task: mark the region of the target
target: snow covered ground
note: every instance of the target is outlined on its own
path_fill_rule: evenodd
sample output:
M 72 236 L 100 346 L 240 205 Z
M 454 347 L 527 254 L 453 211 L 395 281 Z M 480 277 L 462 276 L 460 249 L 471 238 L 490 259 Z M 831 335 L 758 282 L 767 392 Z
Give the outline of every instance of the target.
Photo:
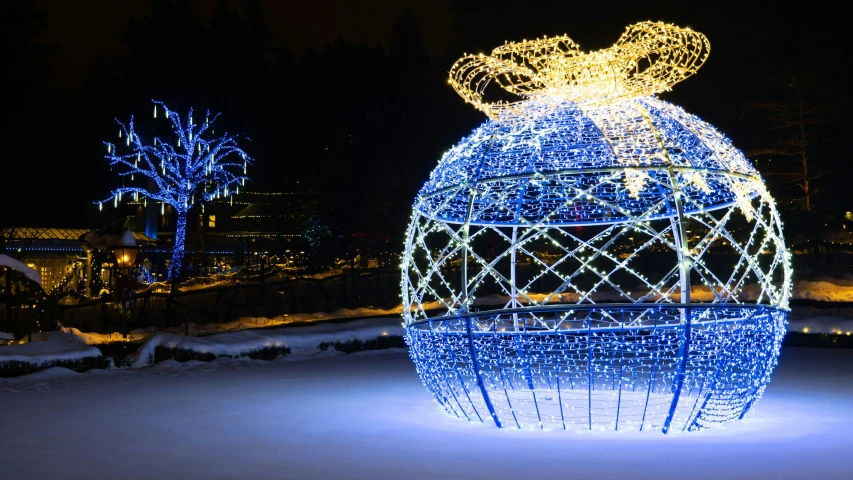
M 244 356 L 249 353 L 271 347 L 288 347 L 293 355 L 310 355 L 317 352 L 319 343 L 347 342 L 353 340 L 367 341 L 382 336 L 403 336 L 402 320 L 397 317 L 382 317 L 357 320 L 341 323 L 318 323 L 311 326 L 270 329 L 252 329 L 248 324 L 241 330 L 199 337 L 167 332 L 150 332 L 130 339 L 144 342 L 138 351 L 127 359 L 133 367 L 145 366 L 153 361 L 155 349 L 159 346 L 212 354 L 216 356 Z M 100 356 L 100 350 L 91 346 L 121 339 L 120 335 L 83 333 L 73 328 L 65 328 L 61 331 L 34 334 L 33 342 L 0 347 L 0 363 L 8 361 L 28 362 L 48 367 L 52 361 L 71 360 Z M 853 335 L 853 308 L 813 309 L 796 307 L 789 317 L 788 331 L 795 332 Z
M 853 302 L 853 276 L 848 275 L 844 278 L 818 278 L 810 280 L 802 280 L 795 282 L 792 288 L 792 298 L 831 302 Z
M 259 328 L 267 328 L 298 323 L 309 323 L 334 319 L 361 318 L 402 315 L 403 309 L 402 304 L 392 308 L 386 309 L 368 307 L 348 309 L 344 308 L 329 312 L 297 313 L 272 317 L 246 317 L 225 323 L 189 324 L 190 336 L 201 336 Z M 809 300 L 828 302 L 853 302 L 853 275 L 842 278 L 820 278 L 796 281 L 792 289 L 792 299 Z M 169 333 L 184 334 L 185 325 L 177 325 L 170 328 L 144 328 L 133 330 L 125 336 L 117 333 L 109 334 L 87 334 L 86 343 L 93 344 L 122 340 L 142 341 L 157 333 Z M 839 325 L 827 324 L 825 320 L 814 325 L 804 324 L 805 317 L 801 314 L 797 319 L 800 323 L 792 330 L 799 331 L 807 327 L 811 333 L 837 333 Z M 479 297 L 474 301 L 474 305 L 480 307 L 504 307 L 510 300 L 509 296 L 493 294 Z M 716 296 L 705 286 L 694 286 L 690 297 L 696 302 L 712 302 Z M 741 301 L 749 302 L 756 299 L 761 290 L 756 284 L 745 285 L 739 297 Z M 575 293 L 565 293 L 551 297 L 551 303 L 578 302 L 579 296 Z M 614 294 L 599 294 L 593 297 L 600 302 L 620 302 L 626 299 Z M 527 293 L 527 297 L 537 302 L 543 302 L 550 294 Z M 442 308 L 441 302 L 434 301 L 422 305 L 427 310 L 437 310 Z M 208 279 L 198 279 L 199 284 L 188 288 L 206 288 Z M 853 308 L 843 316 L 853 318 Z M 69 329 L 64 329 L 69 333 L 76 333 Z M 674 300 L 678 294 L 673 292 Z
M 286 326 L 294 324 L 313 323 L 334 320 L 358 319 L 383 316 L 396 318 L 397 323 L 401 322 L 402 306 L 394 309 L 361 308 L 347 309 L 339 309 L 329 312 L 300 313 L 271 317 L 244 317 L 233 321 L 222 323 L 205 323 L 199 324 L 189 323 L 189 330 L 190 336 L 202 336 L 253 329 Z M 124 340 L 133 341 L 143 341 L 158 333 L 172 333 L 184 335 L 185 331 L 185 325 L 179 325 L 168 328 L 148 327 L 133 330 L 126 335 L 118 333 L 84 333 L 74 328 L 63 327 L 63 331 L 80 336 L 89 344 L 105 343 Z
M 311 355 L 318 352 L 318 346 L 322 343 L 349 342 L 354 340 L 367 341 L 384 336 L 400 336 L 404 334 L 401 319 L 389 317 L 349 321 L 344 323 L 323 323 L 302 327 L 240 331 L 197 337 L 168 333 L 158 333 L 148 336 L 136 352 L 127 358 L 131 367 L 142 367 L 153 362 L 155 349 L 159 346 L 175 349 L 191 350 L 200 354 L 209 353 L 217 357 L 238 357 L 270 347 L 287 347 L 292 355 Z M 92 346 L 108 341 L 109 335 L 83 333 L 73 328 L 66 328 L 60 331 L 33 334 L 33 342 L 0 347 L 0 363 L 11 361 L 25 362 L 40 365 L 44 368 L 51 366 L 50 362 L 102 356 L 100 350 Z
M 0 479 L 129 479 L 379 479 L 616 479 L 705 478 L 849 479 L 853 470 L 853 408 L 853 350 L 786 348 L 765 396 L 747 422 L 735 423 L 714 430 L 665 436 L 657 432 L 585 432 L 497 430 L 494 426 L 456 420 L 443 413 L 420 383 L 404 349 L 369 351 L 348 355 L 325 352 L 306 357 L 289 356 L 270 361 L 235 359 L 180 364 L 172 361 L 138 369 L 94 370 L 79 375 L 60 368 L 0 381 Z
M 142 347 L 127 359 L 132 367 L 141 367 L 153 362 L 155 350 L 158 346 L 212 354 L 216 356 L 241 356 L 270 347 L 288 347 L 292 355 L 310 355 L 317 352 L 319 343 L 347 342 L 353 340 L 367 341 L 382 336 L 398 336 L 403 334 L 402 321 L 399 317 L 381 317 L 349 321 L 342 323 L 322 323 L 301 327 L 258 329 L 256 324 L 245 324 L 240 331 L 237 325 L 232 325 L 234 331 L 204 336 L 187 336 L 176 333 L 151 331 L 145 334 L 131 335 L 129 339 L 142 342 Z M 33 342 L 0 347 L 0 362 L 15 361 L 37 364 L 44 368 L 51 366 L 50 362 L 100 356 L 100 351 L 91 345 L 121 340 L 121 335 L 85 333 L 73 328 L 65 328 L 61 331 L 34 334 Z M 788 331 L 795 332 L 853 335 L 853 308 L 818 309 L 798 307 L 789 316 Z M 317 321 L 325 319 L 318 316 Z
M 395 317 L 402 314 L 402 304 L 390 309 L 368 308 L 340 309 L 330 312 L 300 313 L 271 317 L 247 317 L 224 323 L 189 324 L 190 336 L 197 337 L 222 333 L 289 325 L 296 323 L 305 323 L 386 316 Z M 853 333 L 853 308 L 837 308 L 832 311 L 795 307 L 790 318 L 790 331 L 809 333 Z M 797 299 L 831 302 L 853 302 L 853 278 L 833 278 L 797 281 L 792 291 L 792 298 Z M 186 326 L 179 325 L 169 328 L 144 328 L 131 331 L 126 336 L 118 333 L 107 334 L 83 333 L 73 328 L 62 328 L 66 332 L 79 336 L 91 345 L 122 340 L 143 341 L 157 334 L 163 333 L 184 334 Z M 481 307 L 506 305 L 510 297 L 499 295 L 487 295 L 476 300 L 475 305 Z M 711 302 L 715 297 L 708 289 L 697 286 L 691 295 L 694 301 Z M 760 290 L 756 285 L 749 285 L 744 288 L 742 300 L 748 301 L 755 298 Z M 564 302 L 577 301 L 577 294 L 564 294 L 554 298 L 553 302 Z M 428 310 L 441 309 L 441 304 L 437 301 L 423 305 Z M 543 294 L 528 294 L 530 298 L 540 303 L 548 296 Z M 621 301 L 617 296 L 599 298 L 598 300 Z
M 155 335 L 147 340 L 131 360 L 132 366 L 137 367 L 148 365 L 157 346 L 190 350 L 201 353 L 211 353 L 217 356 L 227 356 L 236 357 L 268 347 L 289 347 L 292 355 L 309 355 L 317 352 L 319 343 L 347 342 L 354 340 L 368 341 L 381 336 L 402 336 L 404 333 L 401 318 L 375 318 L 340 323 L 327 323 L 308 326 L 266 330 L 249 330 L 219 334 L 203 337 L 190 337 L 182 335 L 163 333 Z
M 98 357 L 102 354 L 97 348 L 86 344 L 84 339 L 58 331 L 52 331 L 33 334 L 33 341 L 25 344 L 3 346 L 0 350 L 0 362 L 15 361 L 37 363 L 66 360 L 77 360 L 88 357 Z

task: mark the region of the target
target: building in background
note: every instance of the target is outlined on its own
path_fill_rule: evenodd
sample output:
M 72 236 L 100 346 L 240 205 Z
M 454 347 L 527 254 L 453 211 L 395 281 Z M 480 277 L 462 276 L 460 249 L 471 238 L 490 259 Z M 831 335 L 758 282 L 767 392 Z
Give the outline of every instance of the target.
M 189 274 L 202 274 L 220 271 L 224 266 L 253 265 L 262 262 L 285 263 L 289 260 L 293 261 L 304 255 L 305 248 L 302 234 L 310 218 L 321 207 L 317 195 L 305 189 L 284 192 L 251 190 L 235 192 L 215 199 L 203 207 L 191 212 L 187 233 L 187 252 L 186 267 Z M 120 206 L 118 211 L 131 216 L 129 223 L 133 231 L 146 232 L 147 237 L 157 239 L 157 246 L 140 251 L 141 258 L 147 258 L 155 265 L 166 262 L 174 237 L 176 213 L 170 206 L 154 202 L 132 202 L 126 206 Z M 113 213 L 105 209 L 107 215 Z
M 16 227 L 9 230 L 13 232 L 6 250 L 27 265 L 37 270 L 41 276 L 43 289 L 50 294 L 57 290 L 82 292 L 88 276 L 86 247 L 81 237 L 92 230 L 89 229 L 43 228 Z M 147 249 L 155 249 L 156 240 L 140 232 L 133 232 L 134 240 L 141 246 L 143 252 Z M 95 270 L 104 277 L 110 267 L 109 262 L 104 265 L 92 265 Z

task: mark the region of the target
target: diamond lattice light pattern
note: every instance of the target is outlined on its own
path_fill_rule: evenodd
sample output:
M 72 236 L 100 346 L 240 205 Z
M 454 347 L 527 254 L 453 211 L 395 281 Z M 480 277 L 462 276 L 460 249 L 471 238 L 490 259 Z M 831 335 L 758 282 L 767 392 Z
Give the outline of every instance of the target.
M 404 247 L 402 289 L 407 340 L 421 379 L 448 413 L 460 418 L 516 428 L 694 430 L 744 416 L 761 396 L 774 369 L 785 332 L 791 270 L 778 212 L 758 173 L 724 135 L 700 119 L 653 96 L 695 72 L 708 55 L 709 45 L 703 34 L 666 24 L 647 22 L 634 25 L 609 49 L 584 54 L 568 37 L 505 44 L 486 56 L 464 56 L 450 71 L 450 82 L 461 96 L 492 117 L 445 154 L 417 196 Z M 491 82 L 522 98 L 515 102 L 486 102 L 482 97 Z

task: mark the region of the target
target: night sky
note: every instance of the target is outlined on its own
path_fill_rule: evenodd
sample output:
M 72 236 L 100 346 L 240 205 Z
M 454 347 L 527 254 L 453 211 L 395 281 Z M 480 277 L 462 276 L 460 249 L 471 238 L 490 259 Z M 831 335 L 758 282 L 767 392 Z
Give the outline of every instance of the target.
M 265 14 L 269 28 L 275 35 L 274 43 L 286 46 L 295 57 L 301 58 L 309 47 L 317 50 L 341 38 L 352 45 L 366 42 L 370 45 L 379 45 L 387 49 L 394 24 L 400 19 L 407 5 L 413 10 L 423 31 L 423 41 L 427 54 L 432 57 L 445 54 L 454 40 L 453 15 L 448 12 L 452 1 L 444 0 L 409 2 L 355 2 L 343 0 L 299 1 L 266 0 L 259 2 Z M 42 0 L 35 3 L 46 15 L 46 27 L 40 40 L 57 47 L 55 67 L 65 73 L 51 77 L 55 86 L 73 91 L 81 87 L 87 76 L 92 75 L 95 62 L 98 56 L 122 54 L 125 49 L 119 38 L 132 18 L 151 16 L 151 3 L 147 0 L 87 0 L 83 9 L 78 3 L 53 0 Z M 203 21 L 210 21 L 216 1 L 210 0 L 195 0 L 189 2 Z M 245 0 L 232 0 L 224 3 L 239 9 L 247 4 Z
M 485 118 L 463 102 L 446 83 L 446 70 L 465 52 L 487 51 L 505 41 L 566 33 L 587 50 L 610 47 L 628 24 L 644 20 L 662 20 L 705 32 L 711 43 L 711 57 L 698 73 L 662 96 L 719 127 L 742 149 L 760 148 L 767 139 L 759 119 L 747 111 L 750 102 L 779 97 L 768 79 L 796 75 L 812 79 L 808 94 L 823 106 L 819 138 L 810 154 L 825 174 L 818 203 L 820 211 L 852 210 L 853 201 L 841 181 L 852 173 L 846 142 L 850 139 L 850 65 L 853 60 L 848 24 L 853 6 L 833 7 L 831 2 L 796 2 L 783 7 L 777 2 L 570 2 L 433 0 L 404 2 L 350 1 L 234 1 L 96 0 L 84 2 L 0 0 L 0 25 L 6 66 L 4 150 L 2 184 L 3 224 L 87 228 L 108 220 L 91 202 L 106 198 L 116 182 L 103 158 L 102 141 L 115 139 L 115 117 L 150 119 L 150 99 L 157 98 L 176 108 L 209 108 L 223 113 L 223 127 L 253 138 L 247 148 L 257 159 L 255 189 L 304 190 L 325 199 L 320 213 L 334 229 L 345 234 L 364 231 L 400 238 L 415 193 L 444 151 Z M 786 184 L 770 184 L 777 197 L 797 194 Z

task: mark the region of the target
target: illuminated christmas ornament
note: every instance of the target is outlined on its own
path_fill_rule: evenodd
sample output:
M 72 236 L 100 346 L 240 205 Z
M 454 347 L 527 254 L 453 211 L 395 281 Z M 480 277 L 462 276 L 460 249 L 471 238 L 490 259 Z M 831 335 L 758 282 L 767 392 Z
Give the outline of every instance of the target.
M 567 36 L 505 44 L 488 55 L 466 56 L 452 67 L 449 81 L 457 92 L 491 118 L 445 154 L 416 198 L 402 262 L 402 291 L 407 340 L 421 379 L 448 413 L 464 419 L 517 428 L 694 430 L 744 416 L 761 396 L 775 366 L 786 329 L 791 267 L 775 205 L 758 173 L 724 135 L 698 118 L 653 96 L 694 73 L 708 57 L 709 45 L 703 34 L 663 23 L 644 22 L 631 26 L 613 47 L 585 54 Z M 522 99 L 513 103 L 483 101 L 484 89 L 493 82 Z

